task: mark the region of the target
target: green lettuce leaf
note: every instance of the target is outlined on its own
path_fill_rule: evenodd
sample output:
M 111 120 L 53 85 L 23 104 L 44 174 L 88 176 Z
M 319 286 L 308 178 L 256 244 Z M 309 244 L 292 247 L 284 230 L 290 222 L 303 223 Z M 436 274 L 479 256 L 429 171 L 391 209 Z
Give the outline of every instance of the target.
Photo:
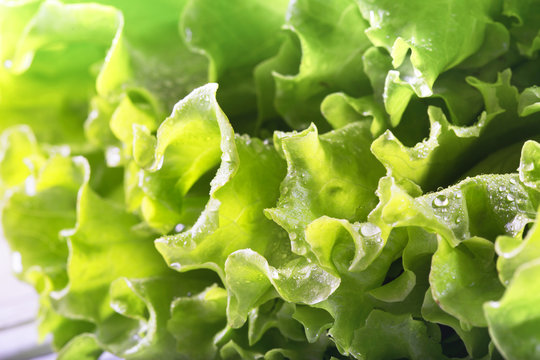
M 171 268 L 181 271 L 204 268 L 216 271 L 228 288 L 229 299 L 227 311 L 229 324 L 234 327 L 239 327 L 244 323 L 251 308 L 261 304 L 278 294 L 289 300 L 311 303 L 323 300 L 336 288 L 337 282 L 335 278 L 305 259 L 291 253 L 285 231 L 264 216 L 263 210 L 274 204 L 278 197 L 280 183 L 285 173 L 285 165 L 275 149 L 259 140 L 233 134 L 227 119 L 212 99 L 211 106 L 218 109 L 217 121 L 221 131 L 221 165 L 212 181 L 210 199 L 201 215 L 192 228 L 180 234 L 156 239 L 156 246 Z M 215 92 L 215 87 L 207 87 L 200 91 Z M 297 273 L 304 274 L 299 279 Z M 246 186 L 252 188 L 248 192 Z
M 390 1 L 359 1 L 360 9 L 364 18 L 369 21 L 370 26 L 365 33 L 375 46 L 384 47 L 392 57 L 393 70 L 387 73 L 385 88 L 385 105 L 394 126 L 398 124 L 409 100 L 415 94 L 420 97 L 427 97 L 433 94 L 432 86 L 442 72 L 457 65 L 481 48 L 488 25 L 493 22 L 490 18 L 494 6 L 489 1 L 475 2 L 473 9 L 468 2 L 451 0 L 427 6 L 421 1 L 409 3 L 405 7 Z M 432 23 L 439 24 L 434 30 Z
M 471 329 L 463 329 L 458 319 L 450 315 L 440 308 L 433 298 L 431 290 L 428 290 L 425 295 L 424 302 L 422 306 L 422 315 L 426 320 L 451 327 L 458 335 L 463 342 L 469 355 L 474 358 L 480 358 L 488 353 L 488 348 L 490 339 L 487 328 L 472 327 Z M 458 346 L 455 342 L 451 342 L 446 345 L 452 348 L 452 350 L 458 350 L 454 348 Z
M 255 87 L 253 72 L 256 65 L 277 52 L 284 38 L 278 33 L 283 23 L 288 1 L 278 0 L 270 2 L 261 0 L 253 1 L 237 0 L 232 3 L 228 1 L 217 2 L 205 0 L 189 1 L 182 15 L 180 27 L 182 35 L 189 47 L 195 51 L 204 54 L 209 60 L 208 81 L 213 82 L 219 81 L 222 86 L 218 96 L 220 104 L 231 119 L 238 131 L 251 133 L 255 131 L 257 123 L 249 114 L 254 110 L 257 103 L 255 96 Z
M 438 248 L 433 256 L 430 280 L 433 297 L 444 311 L 459 319 L 463 328 L 468 329 L 472 326 L 483 327 L 488 326 L 481 307 L 487 301 L 498 299 L 505 290 L 497 276 L 494 258 L 495 253 L 493 243 L 480 237 L 474 237 L 461 242 L 458 246 L 453 248 L 443 239 L 439 240 Z
M 216 279 L 211 273 L 179 274 L 172 272 L 164 276 L 139 279 L 133 279 L 119 278 L 112 283 L 110 288 L 111 306 L 115 311 L 124 317 L 113 317 L 100 327 L 98 333 L 98 340 L 109 351 L 127 359 L 143 359 L 154 358 L 173 359 L 177 358 L 178 347 L 174 338 L 167 330 L 167 325 L 171 317 L 171 303 L 178 297 L 185 296 L 199 290 Z
M 517 270 L 504 295 L 500 301 L 487 302 L 484 306 L 484 310 L 492 338 L 504 357 L 514 359 L 528 359 L 538 356 L 537 340 L 538 336 L 539 317 L 537 307 L 533 305 L 538 301 L 537 281 L 538 273 L 540 269 L 538 259 L 525 263 Z
M 122 0 L 0 0 L 0 200 L 3 232 L 11 248 L 15 275 L 32 285 L 39 295 L 39 337 L 49 337 L 60 359 L 96 359 L 106 352 L 125 359 L 417 359 L 528 359 L 538 357 L 537 291 L 540 146 L 538 4 L 531 0 L 412 2 L 402 4 L 386 0 L 301 0 L 257 1 L 161 0 L 154 2 Z
M 217 351 L 217 346 L 214 341 L 219 332 L 225 328 L 227 322 L 226 317 L 227 293 L 225 289 L 214 285 L 209 287 L 199 294 L 186 296 L 175 299 L 171 306 L 171 317 L 167 324 L 167 328 L 177 341 L 176 349 L 180 356 L 189 359 L 211 359 L 216 357 Z
M 368 147 L 372 138 L 366 122 L 358 122 L 332 132 L 318 136 L 317 128 L 313 125 L 300 133 L 276 133 L 274 140 L 277 147 L 287 161 L 287 175 L 281 186 L 281 196 L 275 208 L 265 210 L 265 213 L 289 233 L 292 249 L 295 253 L 305 254 L 307 249 L 304 239 L 304 229 L 312 221 L 323 215 L 355 221 L 364 220 L 377 202 L 374 192 L 378 179 L 382 174 L 382 169 L 370 152 Z
M 144 218 L 149 225 L 163 233 L 167 233 L 185 218 L 191 206 L 198 206 L 200 211 L 207 199 L 204 192 L 209 190 L 204 188 L 191 194 L 195 195 L 188 197 L 188 193 L 197 181 L 219 164 L 221 153 L 220 144 L 222 133 L 230 137 L 234 135 L 215 99 L 217 85 L 207 85 L 194 91 L 175 106 L 171 115 L 160 125 L 155 138 L 149 133 L 151 129 L 140 124 L 134 125 L 133 142 L 133 157 L 140 171 L 134 166 L 127 178 L 137 182 L 130 189 L 131 207 L 140 208 Z M 142 196 L 133 198 L 135 191 L 140 191 Z
M 2 129 L 15 124 L 27 124 L 33 129 L 40 141 L 56 144 L 69 144 L 79 151 L 86 147 L 82 125 L 88 112 L 88 100 L 95 92 L 97 73 L 90 69 L 105 58 L 109 46 L 122 25 L 122 14 L 112 8 L 99 5 L 95 6 L 84 5 L 80 6 L 66 5 L 54 0 L 44 1 L 36 10 L 38 2 L 25 2 L 14 5 L 1 5 L 8 10 L 1 15 L 9 17 L 21 12 L 23 16 L 15 15 L 18 21 L 1 22 L 6 26 L 1 33 L 9 33 L 12 28 L 20 31 L 17 37 L 8 37 L 7 45 L 3 47 L 1 62 L 5 65 L 0 69 L 0 91 L 2 95 L 0 102 L 0 114 L 3 118 Z
M 503 14 L 511 18 L 513 22 L 510 28 L 511 35 L 516 39 L 518 48 L 520 52 L 528 56 L 533 56 L 536 51 L 540 48 L 540 28 L 538 24 L 540 8 L 539 4 L 534 1 L 525 1 L 505 0 L 503 3 Z
M 538 135 L 539 131 L 537 117 L 533 114 L 517 121 L 518 93 L 517 89 L 510 84 L 510 70 L 500 73 L 495 83 L 485 83 L 477 79 L 469 78 L 469 83 L 478 89 L 483 96 L 486 109 L 481 115 L 477 123 L 467 127 L 450 125 L 441 109 L 433 107 L 429 107 L 430 133 L 428 138 L 412 147 L 405 146 L 391 131 L 387 131 L 373 142 L 372 150 L 378 160 L 382 162 L 390 173 L 398 179 L 405 178 L 413 181 L 426 190 L 435 190 L 437 186 L 450 184 L 456 180 L 455 176 L 461 172 L 465 172 L 483 157 L 492 153 L 494 149 L 520 142 Z
M 152 235 L 133 227 L 139 222 L 137 217 L 127 213 L 122 209 L 95 194 L 87 185 L 83 185 L 78 196 L 77 211 L 77 223 L 71 234 L 63 233 L 67 235 L 70 246 L 70 255 L 67 265 L 67 270 L 69 281 L 67 287 L 54 294 L 55 306 L 61 313 L 71 317 L 87 320 L 98 323 L 103 321 L 114 312 L 109 306 L 109 287 L 112 281 L 121 277 L 135 278 L 160 275 L 166 272 L 167 268 L 153 247 Z M 115 259 L 113 263 L 108 263 L 108 259 Z
M 275 105 L 277 110 L 294 130 L 307 128 L 310 122 L 314 122 L 321 130 L 329 128 L 321 115 L 319 108 L 324 96 L 335 91 L 342 91 L 354 96 L 371 93 L 367 77 L 362 70 L 362 52 L 371 45 L 364 33 L 366 26 L 355 1 L 343 0 L 328 2 L 316 0 L 304 0 L 291 2 L 287 12 L 287 21 L 284 28 L 291 30 L 298 38 L 301 46 L 302 58 L 297 75 L 274 74 L 276 90 Z
M 373 310 L 367 319 L 365 326 L 355 332 L 355 337 L 362 340 L 353 345 L 353 355 L 357 358 L 401 358 L 406 357 L 412 359 L 439 359 L 443 358 L 441 350 L 436 337 L 429 332 L 429 328 L 422 321 L 414 320 L 409 316 L 398 316 L 390 314 L 377 310 Z M 372 341 L 365 341 L 367 337 Z

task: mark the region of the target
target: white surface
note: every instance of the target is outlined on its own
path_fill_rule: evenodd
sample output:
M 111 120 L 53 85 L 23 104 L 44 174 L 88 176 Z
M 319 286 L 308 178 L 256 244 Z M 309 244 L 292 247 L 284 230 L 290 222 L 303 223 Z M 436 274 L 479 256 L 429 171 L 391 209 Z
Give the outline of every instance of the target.
M 35 321 L 38 308 L 38 298 L 33 288 L 27 284 L 20 281 L 14 276 L 11 270 L 11 254 L 4 238 L 0 236 L 0 359 L 33 359 L 41 355 L 51 354 L 50 347 L 46 344 L 38 344 L 37 325 Z
M 34 289 L 29 285 L 18 280 L 11 271 L 11 254 L 5 239 L 0 234 L 0 360 L 55 360 L 57 356 L 52 351 L 47 341 L 39 344 L 36 319 L 38 308 L 38 297 Z M 100 360 L 118 360 L 119 358 L 106 352 L 101 355 Z

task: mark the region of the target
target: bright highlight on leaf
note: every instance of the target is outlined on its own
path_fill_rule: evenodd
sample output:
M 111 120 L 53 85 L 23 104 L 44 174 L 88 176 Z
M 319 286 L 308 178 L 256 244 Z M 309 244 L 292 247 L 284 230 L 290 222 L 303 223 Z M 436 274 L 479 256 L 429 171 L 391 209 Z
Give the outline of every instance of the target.
M 540 184 L 540 3 L 536 0 L 467 1 L 313 0 L 162 0 L 156 1 L 0 0 L 0 183 L 2 230 L 17 260 L 15 275 L 34 286 L 40 298 L 39 333 L 42 338 L 50 335 L 59 359 L 98 359 L 104 351 L 126 359 L 485 359 L 537 359 L 540 355 L 540 264 L 539 228 Z

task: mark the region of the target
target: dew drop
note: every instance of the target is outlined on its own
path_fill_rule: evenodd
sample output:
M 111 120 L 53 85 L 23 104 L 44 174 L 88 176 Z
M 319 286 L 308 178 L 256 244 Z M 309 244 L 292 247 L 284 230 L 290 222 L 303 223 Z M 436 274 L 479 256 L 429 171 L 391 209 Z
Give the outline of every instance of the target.
M 185 225 L 181 223 L 180 223 L 176 225 L 174 230 L 176 231 L 174 232 L 181 232 L 185 229 Z
M 370 223 L 364 223 L 366 224 L 362 224 L 360 230 L 361 234 L 366 237 L 370 237 L 375 236 L 381 233 L 381 231 L 378 226 L 375 225 Z
M 114 147 L 107 147 L 106 152 L 106 156 L 105 154 L 107 165 L 110 167 L 117 167 L 121 163 L 122 157 L 121 153 L 121 149 L 113 146 Z
M 23 269 L 22 260 L 21 254 L 18 252 L 13 252 L 11 256 L 11 263 L 12 269 L 14 273 L 18 274 L 22 273 Z
M 517 185 L 517 183 L 515 179 L 513 177 L 512 179 L 511 177 L 510 182 L 512 185 Z
M 385 134 L 386 140 L 392 141 L 396 139 L 394 135 L 394 134 L 389 131 Z
M 31 175 L 27 177 L 24 183 L 24 185 L 25 191 L 28 196 L 32 196 L 36 195 L 36 180 L 34 176 Z
M 192 30 L 189 28 L 185 28 L 184 33 L 186 42 L 190 42 L 192 39 Z
M 528 172 L 533 171 L 535 166 L 534 163 L 530 162 L 530 163 L 523 164 L 523 170 Z
M 513 195 L 509 194 L 506 196 L 506 199 L 509 201 L 514 201 L 515 199 Z
M 499 186 L 498 190 L 502 192 L 506 191 L 506 187 L 504 186 Z
M 227 162 L 231 162 L 232 159 L 229 153 L 228 152 L 224 152 L 221 157 L 222 161 Z
M 445 196 L 447 195 L 440 194 L 442 195 L 437 195 L 432 202 L 435 207 L 445 207 L 447 206 L 449 202 L 447 197 Z

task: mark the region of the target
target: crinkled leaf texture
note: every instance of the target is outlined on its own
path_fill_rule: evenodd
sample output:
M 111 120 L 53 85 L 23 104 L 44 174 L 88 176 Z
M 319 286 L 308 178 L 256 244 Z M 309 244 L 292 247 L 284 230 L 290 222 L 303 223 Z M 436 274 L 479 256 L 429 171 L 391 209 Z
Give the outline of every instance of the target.
M 464 1 L 316 0 L 161 0 L 152 2 L 125 0 L 30 0 L 0 2 L 0 186 L 3 232 L 20 264 L 16 275 L 34 286 L 40 296 L 40 336 L 51 334 L 60 359 L 97 359 L 104 350 L 126 359 L 394 359 L 533 359 L 539 357 L 538 301 L 540 170 L 539 41 L 538 0 Z
M 229 297 L 227 310 L 229 325 L 239 328 L 246 320 L 248 311 L 278 295 L 288 301 L 312 304 L 323 300 L 329 296 L 339 284 L 339 280 L 315 264 L 310 264 L 306 259 L 291 253 L 285 231 L 264 216 L 263 210 L 275 203 L 279 193 L 279 186 L 285 171 L 285 164 L 274 148 L 263 143 L 258 139 L 235 135 L 226 117 L 218 106 L 215 97 L 216 86 L 208 85 L 199 90 L 200 94 L 191 94 L 197 99 L 202 97 L 206 106 L 211 106 L 216 115 L 212 119 L 220 133 L 221 164 L 212 183 L 209 202 L 192 228 L 180 234 L 156 239 L 156 246 L 171 268 L 183 271 L 206 268 L 216 271 L 226 285 Z

